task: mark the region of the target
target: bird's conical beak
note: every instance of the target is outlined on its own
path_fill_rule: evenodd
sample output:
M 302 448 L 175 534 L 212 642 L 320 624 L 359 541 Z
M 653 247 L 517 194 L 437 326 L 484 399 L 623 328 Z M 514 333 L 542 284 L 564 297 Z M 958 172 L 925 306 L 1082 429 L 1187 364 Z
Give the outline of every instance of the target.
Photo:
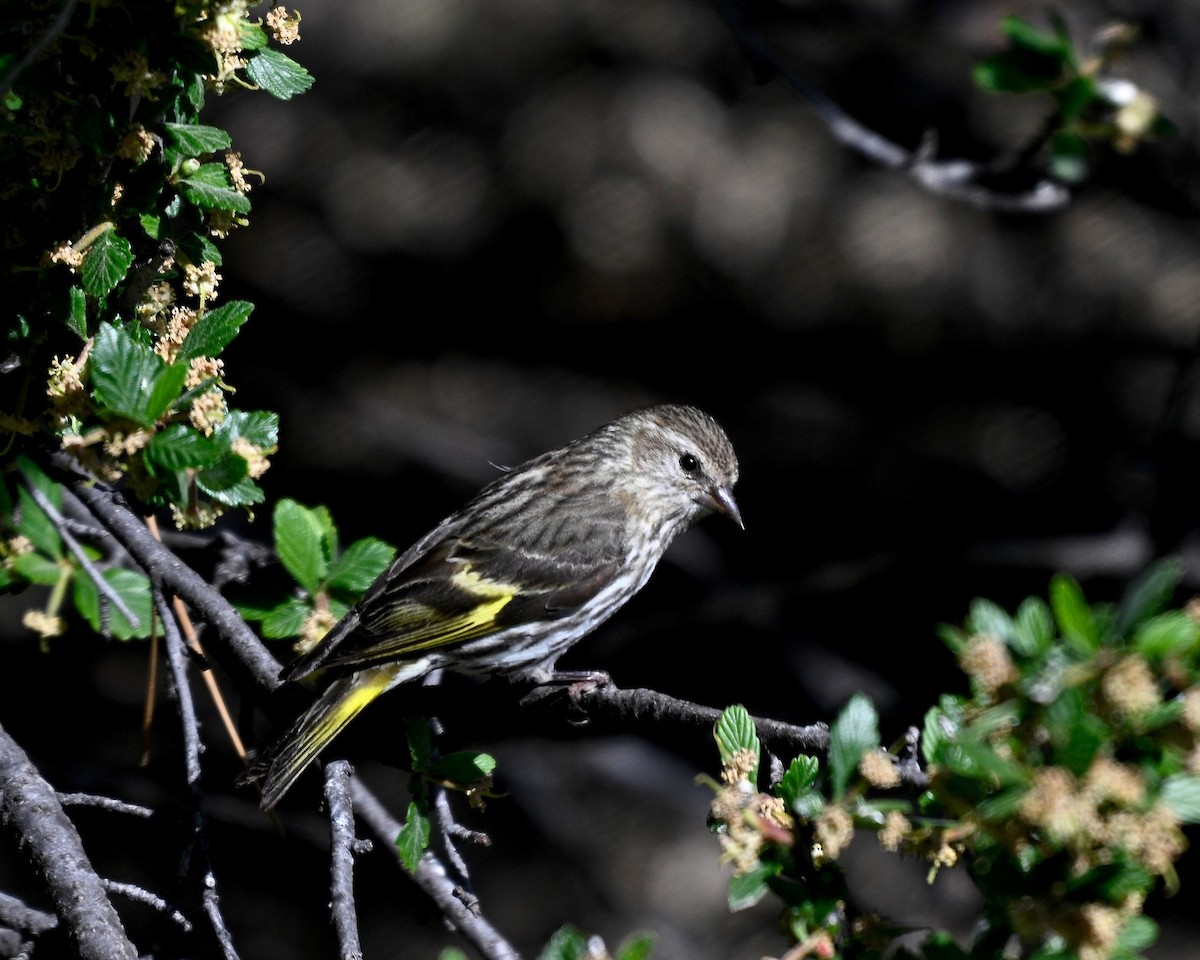
M 709 491 L 712 508 L 718 512 L 727 516 L 738 525 L 740 529 L 745 529 L 740 510 L 730 490 L 724 486 L 716 486 Z

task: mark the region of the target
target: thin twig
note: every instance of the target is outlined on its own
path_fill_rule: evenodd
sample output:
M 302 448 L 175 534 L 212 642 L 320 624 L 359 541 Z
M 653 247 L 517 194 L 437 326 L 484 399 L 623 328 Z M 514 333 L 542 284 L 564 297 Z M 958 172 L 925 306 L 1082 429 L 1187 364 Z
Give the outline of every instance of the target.
M 658 723 L 665 722 L 694 727 L 711 727 L 719 717 L 722 711 L 644 688 L 621 689 L 610 683 L 596 686 L 570 687 L 548 684 L 533 688 L 520 700 L 521 708 L 536 710 L 554 709 L 585 718 L 593 716 L 608 716 L 626 720 Z M 827 749 L 829 740 L 828 727 L 822 723 L 798 726 L 766 718 L 754 717 L 755 728 L 764 745 L 780 752 L 821 752 Z
M 57 927 L 59 922 L 57 917 L 52 913 L 32 907 L 17 898 L 0 892 L 0 924 L 14 930 L 39 936 Z
M 108 582 L 88 557 L 80 544 L 70 532 L 63 516 L 45 494 L 33 484 L 26 484 L 25 488 L 38 506 L 54 524 L 67 547 L 75 557 L 81 568 L 93 582 L 102 596 L 112 604 L 127 620 L 134 629 L 141 627 L 140 618 L 131 610 L 120 595 Z
M 345 760 L 335 760 L 326 767 L 324 791 L 328 806 L 331 835 L 331 910 L 340 951 L 340 960 L 361 960 L 362 952 L 353 887 L 354 856 L 359 848 L 355 838 L 354 814 L 348 788 L 353 769 Z
M 167 901 L 153 893 L 137 885 L 103 878 L 101 882 L 106 892 L 119 894 L 128 899 L 147 905 L 169 917 L 186 932 L 190 933 L 193 929 L 192 925 L 178 909 L 170 905 Z
M 435 903 L 449 922 L 473 945 L 486 960 L 521 960 L 516 950 L 480 913 L 475 913 L 456 896 L 456 884 L 449 877 L 444 865 L 436 855 L 427 851 L 422 858 L 415 873 L 410 875 L 414 881 Z M 394 842 L 402 826 L 356 776 L 350 780 L 350 794 L 357 813 L 402 863 Z
M 86 806 L 99 808 L 109 812 L 118 813 L 145 818 L 152 818 L 155 812 L 150 808 L 103 796 L 86 793 L 58 793 L 59 801 L 65 806 Z
M 185 750 L 185 763 L 188 792 L 193 812 L 194 848 L 199 854 L 203 870 L 202 885 L 202 903 L 225 960 L 238 960 L 238 955 L 220 909 L 216 880 L 208 852 L 206 822 L 201 805 L 200 778 L 200 754 L 203 746 L 187 676 L 187 659 L 184 642 L 161 588 L 161 584 L 156 582 L 154 588 L 155 607 L 163 625 L 167 661 L 180 714 Z

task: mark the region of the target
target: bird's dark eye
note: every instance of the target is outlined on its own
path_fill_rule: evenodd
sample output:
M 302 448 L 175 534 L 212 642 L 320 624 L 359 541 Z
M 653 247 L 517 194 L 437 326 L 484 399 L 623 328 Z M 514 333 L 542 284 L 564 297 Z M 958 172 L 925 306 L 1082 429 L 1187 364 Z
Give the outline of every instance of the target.
M 700 471 L 700 462 L 697 457 L 690 453 L 685 453 L 680 456 L 679 461 L 680 466 L 685 473 L 692 475 Z

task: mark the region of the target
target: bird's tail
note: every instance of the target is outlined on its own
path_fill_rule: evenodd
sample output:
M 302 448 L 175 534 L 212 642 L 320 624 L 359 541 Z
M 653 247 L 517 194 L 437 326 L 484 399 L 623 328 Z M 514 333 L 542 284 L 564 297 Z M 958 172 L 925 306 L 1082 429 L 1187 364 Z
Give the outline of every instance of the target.
M 283 796 L 318 755 L 366 706 L 391 687 L 425 673 L 428 666 L 418 663 L 391 663 L 361 670 L 331 683 L 318 699 L 258 761 L 249 779 L 256 779 L 264 770 L 261 805 L 264 810 L 270 810 Z

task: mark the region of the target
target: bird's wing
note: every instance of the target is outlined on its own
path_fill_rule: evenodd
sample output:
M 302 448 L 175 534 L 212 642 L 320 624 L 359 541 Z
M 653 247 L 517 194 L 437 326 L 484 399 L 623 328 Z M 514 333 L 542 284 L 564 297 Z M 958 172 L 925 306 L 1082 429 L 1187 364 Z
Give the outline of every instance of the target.
M 296 661 L 284 676 L 296 680 L 318 669 L 337 668 L 343 670 L 415 657 L 425 653 L 442 650 L 517 624 L 565 617 L 594 597 L 620 570 L 620 556 L 613 537 L 589 544 L 590 549 L 531 550 L 527 544 L 509 545 L 480 537 L 469 540 L 451 536 L 426 548 L 416 559 L 404 557 L 383 575 L 356 606 L 313 651 Z

